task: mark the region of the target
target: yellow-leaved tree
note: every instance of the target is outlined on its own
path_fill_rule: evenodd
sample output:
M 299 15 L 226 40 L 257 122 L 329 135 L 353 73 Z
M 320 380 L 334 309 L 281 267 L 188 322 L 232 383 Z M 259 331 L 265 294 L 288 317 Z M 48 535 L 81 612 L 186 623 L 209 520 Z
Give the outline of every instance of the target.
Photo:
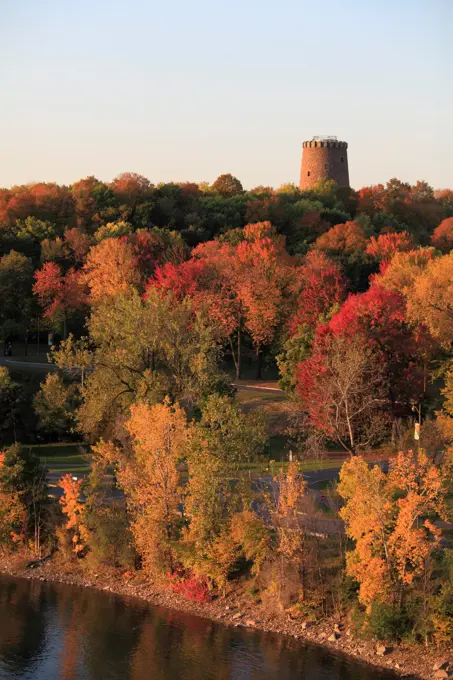
M 369 614 L 374 603 L 387 603 L 401 609 L 406 594 L 427 576 L 427 559 L 439 544 L 441 532 L 433 520 L 437 517 L 446 519 L 446 467 L 437 467 L 422 450 L 417 452 L 401 453 L 391 462 L 388 474 L 384 473 L 378 466 L 370 467 L 361 456 L 345 462 L 341 470 L 338 491 L 346 503 L 340 513 L 345 522 L 347 534 L 353 540 L 354 548 L 347 554 L 347 573 L 359 583 L 359 598 Z
M 131 518 L 131 527 L 137 551 L 141 556 L 145 573 L 152 576 L 172 570 L 176 563 L 175 546 L 182 524 L 181 502 L 182 496 L 179 477 L 178 464 L 183 456 L 188 437 L 189 429 L 185 413 L 177 404 L 172 405 L 167 398 L 163 403 L 151 406 L 143 402 L 131 407 L 129 420 L 125 424 L 130 437 L 130 447 L 126 449 L 119 449 L 107 442 L 102 442 L 94 448 L 95 453 L 118 465 L 118 480 L 125 493 L 128 508 Z
M 407 289 L 406 294 L 408 306 L 408 315 L 413 321 L 424 324 L 433 336 L 438 339 L 441 344 L 447 348 L 451 347 L 453 332 L 453 253 L 446 255 L 431 260 L 414 280 L 412 286 Z

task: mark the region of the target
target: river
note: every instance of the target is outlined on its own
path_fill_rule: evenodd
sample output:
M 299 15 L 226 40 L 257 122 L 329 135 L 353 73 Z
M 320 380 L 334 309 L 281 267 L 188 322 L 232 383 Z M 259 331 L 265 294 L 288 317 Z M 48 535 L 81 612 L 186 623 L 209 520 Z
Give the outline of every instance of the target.
M 0 680 L 49 680 L 297 680 L 389 680 L 395 676 L 346 659 L 314 646 L 284 636 L 241 628 L 229 628 L 205 619 L 167 609 L 150 606 L 137 600 L 108 594 L 93 589 L 0 576 Z

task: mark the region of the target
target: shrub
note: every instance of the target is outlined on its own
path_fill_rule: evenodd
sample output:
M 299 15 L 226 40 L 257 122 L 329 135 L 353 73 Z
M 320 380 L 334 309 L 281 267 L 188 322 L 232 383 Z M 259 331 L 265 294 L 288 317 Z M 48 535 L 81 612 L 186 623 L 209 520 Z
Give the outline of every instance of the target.
M 374 602 L 372 606 L 368 621 L 370 631 L 380 640 L 390 639 L 394 640 L 404 638 L 412 631 L 413 623 L 405 608 L 400 609 L 383 603 Z
M 206 579 L 202 578 L 198 578 L 191 572 L 180 569 L 169 575 L 170 581 L 170 586 L 173 592 L 180 594 L 187 599 L 199 603 L 203 603 L 211 601 L 211 596 Z
M 90 531 L 89 545 L 91 560 L 100 564 L 133 569 L 135 561 L 135 552 L 133 546 L 133 537 L 131 532 L 125 507 L 121 501 L 113 501 L 108 506 L 92 508 L 87 517 L 87 521 Z

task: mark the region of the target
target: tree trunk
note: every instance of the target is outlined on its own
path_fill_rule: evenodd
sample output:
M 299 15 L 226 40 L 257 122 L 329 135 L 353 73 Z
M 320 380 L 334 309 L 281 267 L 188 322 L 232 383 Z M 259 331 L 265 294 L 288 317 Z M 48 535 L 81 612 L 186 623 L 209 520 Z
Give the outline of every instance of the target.
M 350 451 L 352 456 L 356 455 L 355 446 L 354 436 L 353 433 L 350 419 L 349 414 L 348 404 L 346 400 L 345 406 L 346 418 L 349 436 L 350 442 Z
M 237 352 L 236 373 L 236 378 L 238 381 L 241 377 L 241 332 L 240 327 L 239 325 L 237 336 Z
M 257 380 L 262 379 L 262 366 L 261 355 L 261 351 L 259 347 L 257 347 L 256 350 L 257 369 L 256 374 L 256 378 Z
M 241 337 L 240 328 L 238 328 L 237 335 L 237 348 L 236 353 L 234 347 L 233 340 L 231 335 L 228 336 L 228 339 L 233 360 L 235 368 L 235 379 L 238 380 L 241 378 Z

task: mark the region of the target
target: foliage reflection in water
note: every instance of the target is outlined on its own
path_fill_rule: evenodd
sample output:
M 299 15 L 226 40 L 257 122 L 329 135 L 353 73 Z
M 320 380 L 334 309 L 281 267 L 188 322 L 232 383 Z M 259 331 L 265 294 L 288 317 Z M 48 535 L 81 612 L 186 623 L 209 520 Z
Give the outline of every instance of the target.
M 0 577 L 0 679 L 56 680 L 184 680 L 289 680 L 303 678 L 311 680 L 382 680 L 396 677 L 331 654 L 317 647 L 304 645 L 288 637 L 237 628 L 228 628 L 208 620 L 166 609 L 148 606 L 138 601 L 77 587 Z

